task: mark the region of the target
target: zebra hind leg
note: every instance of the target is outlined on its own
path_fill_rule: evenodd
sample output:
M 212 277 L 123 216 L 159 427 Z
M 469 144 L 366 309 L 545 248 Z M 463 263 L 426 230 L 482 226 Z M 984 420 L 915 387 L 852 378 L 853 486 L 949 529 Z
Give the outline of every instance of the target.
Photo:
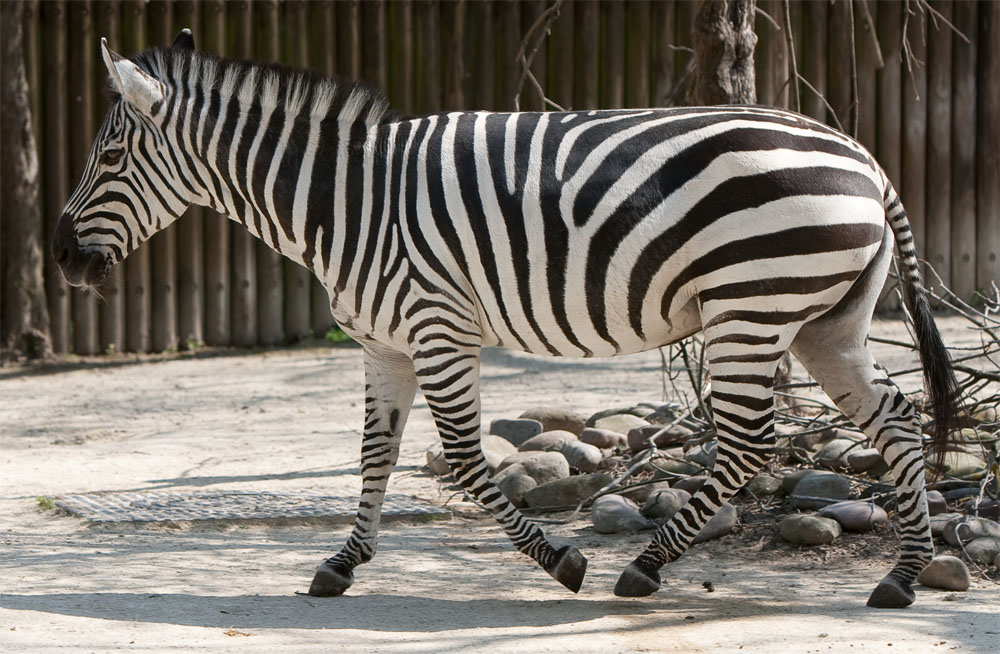
M 925 491 L 924 466 L 919 415 L 875 360 L 868 347 L 864 333 L 857 330 L 843 330 L 843 326 L 825 324 L 803 328 L 793 345 L 793 352 L 845 415 L 870 437 L 888 464 L 896 484 L 898 528 L 901 543 L 898 563 L 880 582 L 868 600 L 868 606 L 878 608 L 901 608 L 913 603 L 915 596 L 910 584 L 931 559 L 934 552 Z M 846 338 L 837 339 L 837 334 L 844 334 Z
M 689 547 L 703 527 L 719 510 L 771 458 L 775 443 L 773 427 L 773 382 L 777 364 L 786 349 L 779 342 L 790 340 L 790 336 L 782 340 L 776 333 L 765 337 L 730 334 L 718 328 L 706 328 L 707 355 L 712 382 L 711 403 L 718 434 L 716 461 L 709 479 L 665 525 L 657 530 L 652 541 L 643 553 L 624 570 L 615 588 L 615 595 L 631 597 L 646 596 L 656 591 L 660 585 L 659 568 L 679 558 Z
M 454 339 L 442 346 L 431 348 L 435 343 L 431 340 L 425 354 L 417 354 L 417 376 L 422 391 L 440 432 L 445 457 L 460 485 L 496 519 L 518 550 L 534 559 L 554 578 L 574 593 L 579 591 L 586 572 L 587 560 L 574 546 L 566 545 L 557 549 L 549 542 L 540 528 L 522 515 L 509 501 L 490 479 L 486 462 L 481 450 L 480 435 L 479 347 L 456 347 Z
M 342 594 L 352 585 L 354 578 L 353 570 L 357 565 L 370 561 L 375 552 L 381 512 L 389 476 L 397 460 L 402 431 L 415 393 L 416 383 L 411 360 L 406 356 L 366 348 L 364 357 L 366 382 L 366 416 L 362 446 L 361 469 L 363 485 L 354 527 L 343 549 L 318 567 L 308 593 L 314 596 L 337 596 Z

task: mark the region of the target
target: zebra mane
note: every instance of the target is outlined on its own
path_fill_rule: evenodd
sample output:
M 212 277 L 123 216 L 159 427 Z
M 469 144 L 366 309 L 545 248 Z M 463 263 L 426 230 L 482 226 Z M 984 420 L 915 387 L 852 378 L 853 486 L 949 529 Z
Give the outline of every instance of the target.
M 288 114 L 297 114 L 307 107 L 310 115 L 321 118 L 332 117 L 349 123 L 361 119 L 365 124 L 372 125 L 399 120 L 399 114 L 389 111 L 387 97 L 379 90 L 363 82 L 327 76 L 311 70 L 293 68 L 279 64 L 254 62 L 218 57 L 210 53 L 176 48 L 151 48 L 130 58 L 139 68 L 173 89 L 184 87 L 191 93 L 199 90 L 205 94 L 218 89 L 225 99 L 237 94 L 248 104 L 256 98 L 265 109 L 280 108 Z M 112 95 L 116 100 L 118 94 L 112 90 Z

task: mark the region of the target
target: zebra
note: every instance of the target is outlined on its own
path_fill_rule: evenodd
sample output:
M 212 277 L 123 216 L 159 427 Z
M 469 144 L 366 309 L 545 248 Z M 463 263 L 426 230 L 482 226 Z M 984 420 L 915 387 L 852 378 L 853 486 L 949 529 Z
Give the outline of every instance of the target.
M 307 267 L 325 284 L 336 322 L 363 347 L 366 399 L 361 457 L 362 489 L 354 527 L 342 550 L 319 565 L 308 591 L 313 596 L 340 596 L 353 584 L 355 567 L 373 559 L 387 481 L 398 456 L 401 434 L 418 387 L 431 410 L 449 464 L 459 484 L 493 515 L 515 546 L 571 591 L 580 590 L 588 561 L 575 546 L 554 544 L 515 508 L 491 480 L 480 447 L 479 367 L 482 347 L 497 346 L 556 356 L 603 357 L 650 350 L 702 332 L 711 380 L 710 403 L 718 433 L 717 457 L 709 479 L 624 570 L 613 591 L 619 596 L 644 597 L 661 587 L 660 568 L 683 554 L 704 524 L 769 460 L 775 448 L 773 403 L 775 367 L 786 352 L 792 352 L 838 406 L 878 447 L 896 479 L 901 548 L 897 562 L 868 598 L 872 607 L 905 607 L 914 601 L 911 583 L 934 554 L 926 499 L 920 415 L 875 360 L 867 343 L 870 320 L 894 253 L 898 248 L 905 305 L 912 317 L 935 422 L 933 441 L 942 444 L 956 424 L 960 404 L 954 372 L 930 311 L 905 210 L 886 174 L 860 143 L 810 118 L 776 108 L 740 106 L 522 113 L 450 112 L 411 118 L 390 111 L 384 94 L 366 85 L 273 65 L 219 58 L 196 50 L 191 32 L 184 29 L 169 48 L 148 50 L 127 59 L 99 42 L 115 100 L 96 138 L 81 181 L 68 200 L 54 230 L 51 253 L 69 284 L 94 287 L 124 258 L 195 203 L 225 214 L 283 255 Z

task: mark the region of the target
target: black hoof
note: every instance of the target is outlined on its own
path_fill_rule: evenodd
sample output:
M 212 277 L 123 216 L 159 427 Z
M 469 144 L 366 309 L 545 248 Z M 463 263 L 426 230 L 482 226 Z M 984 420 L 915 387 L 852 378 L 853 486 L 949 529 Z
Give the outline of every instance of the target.
M 914 602 L 915 594 L 909 585 L 903 583 L 891 576 L 887 575 L 880 582 L 867 601 L 867 606 L 875 608 L 905 608 Z
M 322 597 L 342 595 L 352 584 L 355 578 L 352 571 L 334 567 L 325 562 L 318 567 L 308 593 L 309 595 Z
M 659 574 L 652 570 L 645 570 L 634 562 L 626 567 L 619 579 L 614 590 L 614 595 L 622 597 L 646 597 L 659 589 L 661 582 Z
M 546 569 L 549 574 L 572 592 L 577 593 L 581 587 L 587 568 L 587 560 L 578 549 L 569 544 L 557 550 L 554 562 Z

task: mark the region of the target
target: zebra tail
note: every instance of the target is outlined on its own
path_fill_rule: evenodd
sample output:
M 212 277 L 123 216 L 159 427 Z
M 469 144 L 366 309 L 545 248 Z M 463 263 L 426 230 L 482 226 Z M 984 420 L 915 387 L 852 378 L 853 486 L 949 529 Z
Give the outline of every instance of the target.
M 891 183 L 887 181 L 884 202 L 887 219 L 895 237 L 900 259 L 902 279 L 900 280 L 905 305 L 913 321 L 914 330 L 923 371 L 925 390 L 928 397 L 928 405 L 934 419 L 931 436 L 934 467 L 938 472 L 942 470 L 943 458 L 952 434 L 960 429 L 960 417 L 964 410 L 960 390 L 950 357 L 935 323 L 921 275 L 913 238 L 906 213 L 898 196 Z

